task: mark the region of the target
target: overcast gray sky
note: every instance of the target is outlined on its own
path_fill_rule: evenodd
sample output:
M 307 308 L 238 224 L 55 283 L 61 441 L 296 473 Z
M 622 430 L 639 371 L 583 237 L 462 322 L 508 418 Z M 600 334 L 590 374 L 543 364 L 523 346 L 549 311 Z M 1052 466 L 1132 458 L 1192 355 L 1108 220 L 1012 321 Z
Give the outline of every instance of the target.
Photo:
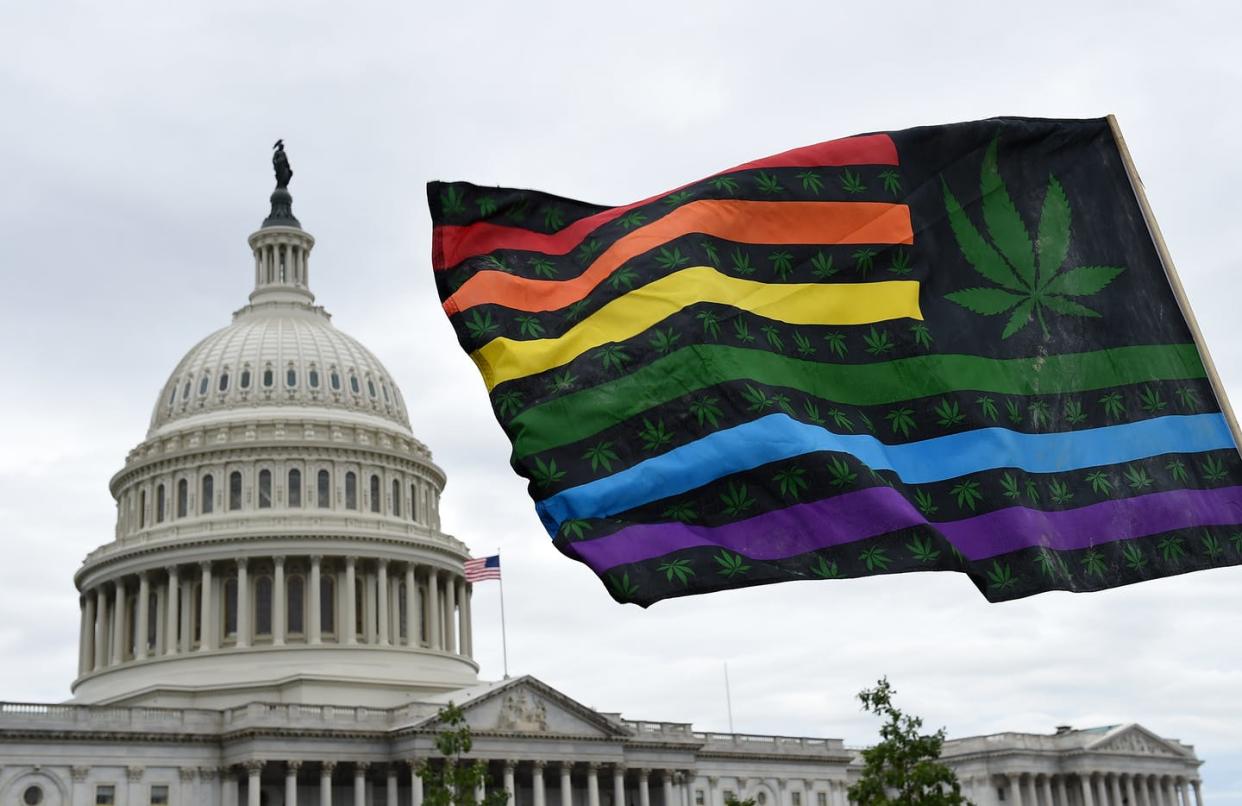
M 7 4 L 0 29 L 0 699 L 64 700 L 76 668 L 78 612 L 71 576 L 87 551 L 111 539 L 114 515 L 106 481 L 144 434 L 157 392 L 181 355 L 246 301 L 252 269 L 246 237 L 265 216 L 271 142 L 283 136 L 294 168 L 295 212 L 317 239 L 311 285 L 338 325 L 372 347 L 402 385 L 413 425 L 449 476 L 442 522 L 476 552 L 504 554 L 511 671 L 534 674 L 586 704 L 640 718 L 692 721 L 705 730 L 727 728 L 721 663 L 729 661 L 737 730 L 873 740 L 874 724 L 858 710 L 854 692 L 887 673 L 903 704 L 954 735 L 1133 722 L 1197 745 L 1210 802 L 1242 804 L 1242 568 L 1211 571 L 1090 595 L 1053 594 L 989 606 L 963 575 L 916 574 L 841 582 L 792 583 L 661 603 L 648 611 L 615 605 L 589 571 L 554 551 L 507 459 L 508 449 L 472 364 L 458 348 L 432 288 L 424 182 L 436 178 L 538 188 L 599 203 L 624 204 L 754 157 L 853 133 L 1003 115 L 1118 116 L 1226 384 L 1242 402 L 1242 351 L 1237 334 L 1236 190 L 1241 182 L 1238 42 L 1242 11 L 1238 3 L 723 3 L 328 3 L 55 2 Z M 476 648 L 486 677 L 501 676 L 497 587 L 489 582 L 476 590 Z

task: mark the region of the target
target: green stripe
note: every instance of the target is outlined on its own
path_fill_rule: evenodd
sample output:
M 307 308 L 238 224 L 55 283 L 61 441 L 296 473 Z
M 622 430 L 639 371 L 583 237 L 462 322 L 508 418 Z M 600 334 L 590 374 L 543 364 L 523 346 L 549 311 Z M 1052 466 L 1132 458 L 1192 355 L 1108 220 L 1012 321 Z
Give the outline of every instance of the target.
M 1013 359 L 997 359 L 968 355 L 928 355 L 862 365 L 828 364 L 778 355 L 763 350 L 717 345 L 688 346 L 614 381 L 536 405 L 516 416 L 510 424 L 516 459 L 579 440 L 691 392 L 725 382 L 742 380 L 794 389 L 819 398 L 847 405 L 877 405 L 963 390 L 1020 395 L 1072 393 L 1143 382 L 1205 377 L 1205 372 L 1195 344 L 1123 347 L 1084 353 Z

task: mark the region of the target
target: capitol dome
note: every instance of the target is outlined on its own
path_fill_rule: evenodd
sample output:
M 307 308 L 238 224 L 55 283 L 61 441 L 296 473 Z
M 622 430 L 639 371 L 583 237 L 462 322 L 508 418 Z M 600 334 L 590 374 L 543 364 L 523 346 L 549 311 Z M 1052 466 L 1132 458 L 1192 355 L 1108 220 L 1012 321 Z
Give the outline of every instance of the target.
M 446 480 L 427 447 L 412 434 L 401 392 L 391 374 L 367 348 L 335 327 L 310 290 L 309 257 L 315 241 L 292 214 L 292 200 L 285 186 L 277 186 L 270 215 L 250 237 L 254 289 L 231 323 L 197 343 L 176 366 L 157 397 L 147 434 L 109 484 L 118 509 L 114 539 L 89 554 L 74 578 L 82 597 L 79 675 L 72 686 L 78 702 L 213 707 L 256 701 L 385 706 L 476 684 L 478 667 L 472 656 L 471 587 L 464 578 L 465 544 L 440 530 L 439 502 Z

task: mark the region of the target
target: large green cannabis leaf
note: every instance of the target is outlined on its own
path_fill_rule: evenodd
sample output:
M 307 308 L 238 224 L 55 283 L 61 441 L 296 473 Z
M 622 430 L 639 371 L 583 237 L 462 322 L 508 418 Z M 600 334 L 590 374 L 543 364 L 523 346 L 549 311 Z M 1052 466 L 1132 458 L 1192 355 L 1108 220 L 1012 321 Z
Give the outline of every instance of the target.
M 981 169 L 980 186 L 983 216 L 990 242 L 976 229 L 945 181 L 941 180 L 948 219 L 958 245 L 970 265 L 994 286 L 966 288 L 946 295 L 948 299 L 975 313 L 990 316 L 1012 311 L 1001 337 L 1007 339 L 1037 319 L 1046 337 L 1051 335 L 1044 312 L 1077 317 L 1100 317 L 1098 312 L 1071 298 L 1088 297 L 1101 291 L 1125 269 L 1117 266 L 1080 266 L 1062 271 L 1069 249 L 1072 212 L 1064 190 L 1055 176 L 1050 175 L 1038 226 L 1037 239 L 1033 245 L 1026 227 L 999 173 L 997 160 L 998 142 L 995 138 L 985 153 Z

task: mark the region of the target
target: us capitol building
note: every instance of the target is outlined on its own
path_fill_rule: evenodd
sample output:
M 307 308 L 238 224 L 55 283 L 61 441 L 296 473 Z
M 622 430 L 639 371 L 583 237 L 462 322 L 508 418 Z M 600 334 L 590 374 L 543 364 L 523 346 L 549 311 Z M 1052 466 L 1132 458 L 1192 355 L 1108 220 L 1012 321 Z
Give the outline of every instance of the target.
M 437 505 L 447 477 L 411 430 L 400 389 L 380 360 L 333 324 L 310 290 L 310 256 L 315 240 L 293 216 L 284 148 L 278 145 L 271 213 L 252 236 L 254 290 L 229 325 L 202 339 L 176 366 L 156 399 L 148 432 L 109 483 L 118 508 L 114 539 L 89 554 L 75 576 L 81 610 L 78 675 L 64 704 L 0 703 L 0 806 L 141 806 L 169 804 L 224 806 L 421 806 L 424 791 L 415 764 L 434 753 L 437 712 L 450 701 L 462 706 L 475 738 L 473 756 L 487 760 L 490 787 L 508 790 L 510 806 L 722 806 L 728 797 L 753 798 L 758 806 L 847 806 L 846 788 L 860 773 L 859 753 L 838 739 L 699 732 L 691 724 L 632 720 L 590 709 L 532 677 L 480 682 L 472 651 L 471 588 L 463 576 L 468 546 L 442 531 Z M 948 741 L 944 753 L 974 803 L 1030 806 L 1202 806 L 1197 758 L 1192 747 L 1131 724 L 1048 734 L 1007 733 Z

